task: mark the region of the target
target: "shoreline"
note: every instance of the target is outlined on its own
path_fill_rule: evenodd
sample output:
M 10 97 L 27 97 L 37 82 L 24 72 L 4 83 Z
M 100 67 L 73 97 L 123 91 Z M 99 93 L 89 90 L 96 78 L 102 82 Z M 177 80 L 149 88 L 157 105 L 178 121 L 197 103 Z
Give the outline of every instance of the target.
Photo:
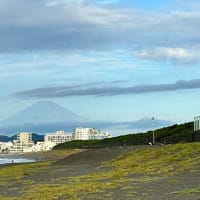
M 10 158 L 6 157 L 4 158 L 0 158 L 0 165 L 11 164 L 11 165 L 15 164 L 26 163 L 33 163 L 38 161 L 33 159 L 27 158 Z
M 57 161 L 73 154 L 79 153 L 86 150 L 77 149 L 75 150 L 56 150 L 36 152 L 22 153 L 14 153 L 0 154 L 0 160 L 1 158 L 16 159 L 23 159 L 32 160 L 37 162 L 48 161 Z

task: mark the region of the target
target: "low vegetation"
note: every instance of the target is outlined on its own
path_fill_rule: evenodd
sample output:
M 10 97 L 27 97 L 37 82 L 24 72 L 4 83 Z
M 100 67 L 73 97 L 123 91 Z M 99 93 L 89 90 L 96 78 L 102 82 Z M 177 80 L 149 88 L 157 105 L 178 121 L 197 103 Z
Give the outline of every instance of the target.
M 142 145 L 147 144 L 152 141 L 152 131 L 149 131 L 145 133 L 131 134 L 115 137 L 102 140 L 77 141 L 72 141 L 57 145 L 54 149 L 89 149 L 107 147 L 111 146 L 138 145 Z M 196 137 L 193 136 L 195 136 L 193 130 L 193 122 L 192 122 L 187 123 L 178 125 L 177 124 L 167 127 L 156 130 L 155 131 L 156 142 L 159 143 L 173 144 L 174 143 L 185 142 L 200 141 L 200 134 L 196 135 Z
M 198 188 L 189 188 L 182 190 L 173 192 L 172 194 L 181 195 L 182 196 L 183 195 L 187 195 L 194 194 L 195 193 L 200 194 L 200 187 Z
M 0 184 L 1 186 L 5 186 L 22 181 L 22 177 L 23 179 L 24 177 L 37 172 L 39 171 L 43 171 L 52 163 L 50 162 L 39 162 L 35 163 L 29 163 L 23 164 L 11 165 L 6 167 L 0 168 Z
M 136 192 L 141 182 L 155 181 L 165 177 L 172 176 L 186 171 L 191 174 L 200 163 L 200 143 L 190 143 L 184 144 L 169 145 L 157 147 L 152 147 L 150 146 L 144 149 L 135 150 L 120 156 L 110 161 L 106 162 L 101 165 L 102 170 L 101 172 L 91 173 L 79 176 L 65 177 L 65 174 L 52 180 L 47 183 L 46 182 L 32 183 L 25 189 L 17 199 L 29 200 L 32 199 L 47 199 L 45 200 L 59 199 L 112 199 L 112 190 L 120 190 L 126 194 L 134 196 L 134 192 Z M 36 163 L 32 164 L 24 164 L 3 169 L 0 173 L 0 180 L 5 179 L 5 174 L 10 174 L 10 176 L 19 177 L 32 173 L 32 174 L 37 173 L 38 169 L 46 171 L 50 163 Z M 199 188 L 192 190 L 184 190 L 189 193 L 194 192 L 199 192 Z M 178 194 L 183 194 L 184 191 L 176 192 Z M 28 181 L 28 175 L 26 179 Z

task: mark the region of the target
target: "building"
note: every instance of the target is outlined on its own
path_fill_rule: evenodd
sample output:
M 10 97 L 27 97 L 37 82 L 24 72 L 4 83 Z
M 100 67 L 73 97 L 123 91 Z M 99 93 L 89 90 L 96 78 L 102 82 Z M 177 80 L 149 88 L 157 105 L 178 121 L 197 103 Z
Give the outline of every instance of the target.
M 37 152 L 42 151 L 48 151 L 58 144 L 68 142 L 74 140 L 94 140 L 108 138 L 112 137 L 108 133 L 97 130 L 94 128 L 89 128 L 79 127 L 74 129 L 72 134 L 67 134 L 63 131 L 58 131 L 54 133 L 49 133 L 45 135 L 44 140 L 45 141 L 39 141 L 35 144 L 32 140 L 32 133 L 26 132 L 21 132 L 17 134 L 17 140 L 15 140 L 9 143 L 0 143 L 0 150 L 1 152 L 20 153 Z
M 78 127 L 79 128 L 75 128 L 73 131 L 72 136 L 72 140 L 87 140 L 91 139 L 91 135 L 95 133 L 96 130 L 94 128 L 90 128 Z
M 9 153 L 12 146 L 13 146 L 12 142 L 0 142 L 0 152 L 5 153 Z
M 94 128 L 90 128 L 78 127 L 79 128 L 75 128 L 72 134 L 72 140 L 89 140 L 100 139 L 109 138 L 112 136 L 108 134 L 109 133 L 99 131 Z
M 33 152 L 43 152 L 47 151 L 52 150 L 55 145 L 54 143 L 50 142 L 39 141 L 35 144 L 34 145 L 32 149 Z
M 22 143 L 27 144 L 31 142 L 32 142 L 32 133 L 26 132 L 21 132 L 17 134 L 17 141 Z
M 58 131 L 55 133 L 49 133 L 45 135 L 45 139 L 44 140 L 46 144 L 49 143 L 54 143 L 56 145 L 62 143 L 67 142 L 72 140 L 72 135 L 70 134 L 65 134 L 65 132 L 63 131 Z
M 196 116 L 198 117 L 194 117 L 194 131 L 197 132 L 195 131 L 200 131 L 200 116 Z
M 111 138 L 112 136 L 106 132 L 99 131 L 95 134 L 91 135 L 91 138 L 89 139 L 97 140 L 101 140 L 107 138 Z
M 17 140 L 15 140 L 13 141 L 13 145 L 10 150 L 11 153 L 17 153 L 32 152 L 32 148 L 34 144 L 34 142 L 32 140 L 32 133 L 26 132 L 21 132 L 17 134 Z

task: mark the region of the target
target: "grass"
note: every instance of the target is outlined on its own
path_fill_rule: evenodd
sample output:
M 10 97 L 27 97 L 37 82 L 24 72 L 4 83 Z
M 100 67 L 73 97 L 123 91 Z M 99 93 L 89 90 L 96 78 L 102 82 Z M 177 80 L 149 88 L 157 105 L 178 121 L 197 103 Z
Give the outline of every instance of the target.
M 181 144 L 158 147 L 151 147 L 144 149 L 132 151 L 116 158 L 111 161 L 102 164 L 103 172 L 86 174 L 81 176 L 65 177 L 64 176 L 56 178 L 48 184 L 43 183 L 35 184 L 30 184 L 26 191 L 22 191 L 22 195 L 18 199 L 28 200 L 32 199 L 37 200 L 43 199 L 50 200 L 62 198 L 67 199 L 82 199 L 91 198 L 95 199 L 95 194 L 98 200 L 99 194 L 105 194 L 111 190 L 131 191 L 130 195 L 134 195 L 135 191 L 137 191 L 137 183 L 144 182 L 155 181 L 161 178 L 161 177 L 170 176 L 186 171 L 193 171 L 200 163 L 200 143 L 194 143 L 192 144 Z M 26 175 L 26 173 L 31 174 L 36 172 L 39 170 L 44 170 L 48 167 L 50 163 L 39 163 L 40 166 L 37 167 L 37 163 L 31 164 L 26 164 L 0 169 L 0 178 L 7 179 L 3 176 L 14 176 L 15 180 Z M 194 193 L 199 193 L 200 189 L 190 189 L 177 192 L 177 194 Z M 134 183 L 134 187 L 132 187 L 132 183 Z M 111 199 L 112 195 L 108 197 Z
M 0 185 L 3 186 L 9 185 L 13 183 L 19 182 L 22 178 L 29 175 L 40 171 L 44 171 L 51 163 L 52 162 L 39 162 L 37 163 L 30 163 L 14 165 L 13 166 L 11 165 L 7 167 L 1 168 L 0 169 Z
M 172 193 L 170 194 L 183 195 L 187 195 L 194 194 L 195 193 L 200 194 L 200 188 L 188 188 L 190 189 L 186 189 L 178 191 Z
M 125 176 L 129 174 L 151 175 L 163 176 L 167 176 L 176 174 L 182 172 L 200 164 L 200 143 L 194 143 L 192 144 L 181 144 L 164 146 L 156 148 L 150 148 L 143 150 L 139 150 L 128 153 L 125 155 L 121 156 L 114 160 L 110 162 L 103 164 L 106 166 L 110 166 L 121 175 L 123 174 Z

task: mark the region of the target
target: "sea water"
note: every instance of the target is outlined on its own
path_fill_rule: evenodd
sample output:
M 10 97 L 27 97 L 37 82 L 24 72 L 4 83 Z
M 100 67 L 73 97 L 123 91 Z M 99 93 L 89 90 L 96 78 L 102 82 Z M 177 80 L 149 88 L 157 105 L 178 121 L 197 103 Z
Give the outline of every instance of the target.
M 0 164 L 4 164 L 15 163 L 23 163 L 30 162 L 34 162 L 36 161 L 31 159 L 17 158 L 0 158 Z

